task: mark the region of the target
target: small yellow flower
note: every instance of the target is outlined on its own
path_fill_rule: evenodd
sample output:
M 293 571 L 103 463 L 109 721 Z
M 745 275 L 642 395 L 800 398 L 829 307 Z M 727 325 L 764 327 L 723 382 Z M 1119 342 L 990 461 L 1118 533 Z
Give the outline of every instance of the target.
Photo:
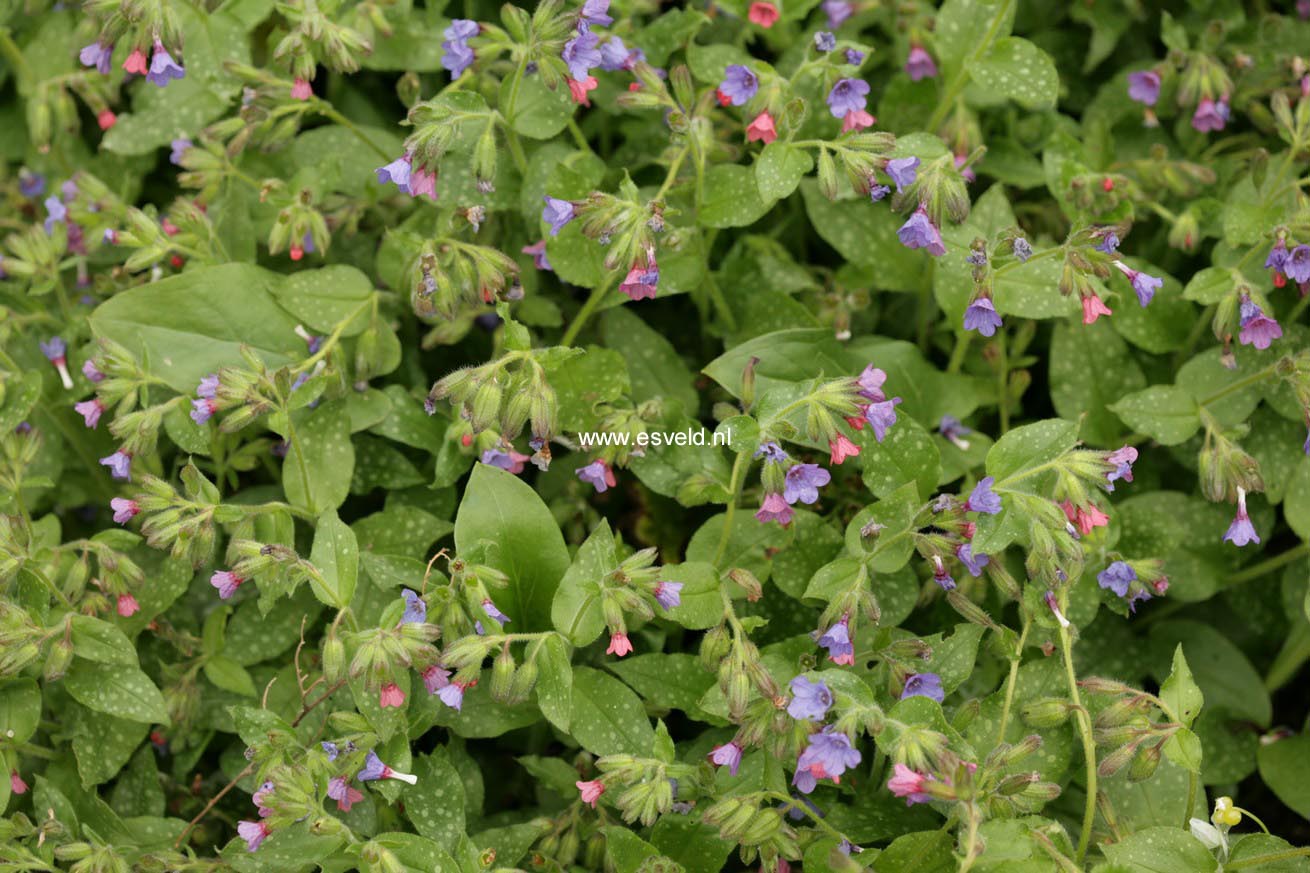
M 1222 796 L 1216 799 L 1211 820 L 1215 825 L 1231 827 L 1240 823 L 1243 814 L 1235 807 L 1231 798 L 1226 796 Z

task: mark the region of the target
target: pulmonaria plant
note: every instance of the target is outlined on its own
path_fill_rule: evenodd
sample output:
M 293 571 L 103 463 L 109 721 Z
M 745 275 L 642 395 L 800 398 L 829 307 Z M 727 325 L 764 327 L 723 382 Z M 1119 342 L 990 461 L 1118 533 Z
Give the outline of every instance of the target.
M 17 870 L 832 870 L 1276 870 L 1304 863 L 1306 724 L 1294 687 L 1306 680 L 1310 547 L 1310 81 L 1303 46 L 1310 4 L 1218 11 L 1195 4 L 1018 8 L 1006 3 L 547 2 L 190 4 L 93 0 L 0 11 L 5 76 L 0 291 L 0 777 L 0 866 Z

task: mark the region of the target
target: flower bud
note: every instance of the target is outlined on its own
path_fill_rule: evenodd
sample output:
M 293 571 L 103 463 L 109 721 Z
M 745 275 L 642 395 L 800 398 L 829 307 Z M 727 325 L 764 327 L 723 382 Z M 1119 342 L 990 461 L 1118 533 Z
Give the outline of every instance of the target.
M 345 651 L 343 642 L 337 634 L 335 628 L 331 628 L 323 643 L 322 652 L 323 669 L 325 680 L 330 684 L 334 684 L 340 681 L 345 675 Z
M 1040 698 L 1025 705 L 1020 712 L 1024 723 L 1033 728 L 1040 729 L 1052 728 L 1065 723 L 1068 719 L 1070 704 L 1065 698 Z
M 702 665 L 708 670 L 717 670 L 730 651 L 731 643 L 728 631 L 724 625 L 720 625 L 706 632 L 702 638 L 699 654 Z
M 51 646 L 44 668 L 44 677 L 47 682 L 53 682 L 63 678 L 73 658 L 74 652 L 71 642 L 67 640 L 60 640 Z
M 1158 767 L 1162 756 L 1162 743 L 1158 743 L 1152 746 L 1142 746 L 1134 757 L 1129 768 L 1128 779 L 1133 782 L 1140 782 L 1151 778 Z
M 490 685 L 490 694 L 493 700 L 504 703 L 510 699 L 516 664 L 515 660 L 508 645 L 505 645 L 493 661 Z

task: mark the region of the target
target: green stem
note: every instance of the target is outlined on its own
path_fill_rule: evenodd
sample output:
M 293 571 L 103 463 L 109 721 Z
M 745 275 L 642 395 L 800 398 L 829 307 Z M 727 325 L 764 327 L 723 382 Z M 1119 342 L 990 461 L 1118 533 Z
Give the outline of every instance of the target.
M 560 344 L 565 347 L 570 347 L 576 339 L 582 328 L 594 313 L 610 289 L 614 280 L 610 278 L 602 282 L 593 289 L 577 315 L 572 321 L 561 339 Z
M 1248 857 L 1231 862 L 1225 866 L 1225 870 L 1234 870 L 1246 867 L 1258 866 L 1310 855 L 1310 847 L 1301 847 L 1279 852 Z
M 1274 363 L 1248 376 L 1233 383 L 1198 402 L 1198 406 L 1204 407 L 1264 380 L 1276 373 L 1278 364 Z
M 731 474 L 729 499 L 726 508 L 723 527 L 713 561 L 714 567 L 718 566 L 724 555 L 729 541 L 737 505 L 745 480 L 745 473 L 749 466 L 749 454 L 744 452 L 737 455 Z
M 764 796 L 776 802 L 785 804 L 792 808 L 804 813 L 821 829 L 836 839 L 842 842 L 848 841 L 845 835 L 836 829 L 806 805 L 787 795 L 777 792 L 765 792 Z
M 948 364 L 947 373 L 956 373 L 960 371 L 970 346 L 973 334 L 971 331 L 966 331 L 957 336 L 957 340 Z
M 568 121 L 567 127 L 576 145 L 582 150 L 591 153 L 593 152 L 589 143 L 577 123 L 574 117 L 571 116 Z
M 1017 676 L 1022 659 L 1024 647 L 1031 625 L 1026 611 L 1023 616 L 1022 630 L 1018 641 L 1016 656 L 1010 661 L 1010 669 L 1006 684 L 1005 695 L 996 739 L 997 745 L 1005 741 L 1005 737 L 1017 683 Z
M 1223 583 L 1224 587 L 1229 587 L 1259 578 L 1275 570 L 1300 558 L 1310 555 L 1310 542 L 1304 542 L 1276 556 L 1267 559 L 1228 576 Z
M 940 126 L 961 92 L 967 84 L 971 69 L 975 63 L 991 46 L 998 34 L 1003 21 L 1008 16 L 1013 0 L 1004 0 L 991 22 L 988 30 L 970 58 L 964 61 L 941 97 L 937 107 L 927 125 L 927 131 L 935 132 Z
M 1096 812 L 1097 792 L 1097 766 L 1095 745 L 1090 718 L 1082 704 L 1073 663 L 1071 636 L 1068 628 L 1060 627 L 1059 636 L 1071 703 L 1075 708 L 1086 764 L 1087 795 L 1076 860 L 1080 865 L 1084 860 L 1090 840 Z
M 346 128 L 362 142 L 382 158 L 389 161 L 394 157 L 369 138 L 360 127 L 341 113 L 327 102 L 319 100 L 318 109 L 325 117 Z
M 1004 327 L 1001 327 L 997 334 L 997 346 L 999 350 L 998 361 L 998 407 L 1000 426 L 1000 434 L 1003 435 L 1008 432 L 1010 412 L 1009 407 L 1007 341 L 1007 333 Z

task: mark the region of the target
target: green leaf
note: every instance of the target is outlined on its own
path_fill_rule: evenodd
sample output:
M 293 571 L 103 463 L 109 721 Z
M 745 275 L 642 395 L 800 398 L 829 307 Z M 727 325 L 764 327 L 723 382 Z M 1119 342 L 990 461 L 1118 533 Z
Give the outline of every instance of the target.
M 439 748 L 432 753 L 415 758 L 412 765 L 418 781 L 403 791 L 405 813 L 420 834 L 442 845 L 453 845 L 457 839 L 465 833 L 465 796 L 459 774 L 450 761 L 445 749 Z
M 1175 763 L 1192 773 L 1201 774 L 1202 770 L 1203 750 L 1201 741 L 1195 733 L 1188 729 L 1182 728 L 1176 731 L 1166 742 L 1163 748 L 1164 754 Z
M 905 219 L 884 208 L 880 210 L 865 197 L 851 195 L 832 202 L 823 196 L 814 180 L 808 179 L 800 183 L 806 211 L 814 230 L 846 260 L 873 269 L 875 287 L 895 291 L 917 291 L 927 279 L 931 259 L 920 252 L 908 249 L 899 242 L 896 232 Z
M 513 73 L 504 77 L 499 95 L 499 107 L 502 115 L 510 119 L 514 130 L 523 135 L 535 139 L 544 140 L 552 138 L 566 127 L 576 108 L 569 91 L 562 83 L 553 90 L 547 88 L 541 75 L 526 75 L 522 77 L 514 107 L 509 106 L 515 78 Z M 503 161 L 507 156 L 502 149 L 499 156 Z
M 98 663 L 125 665 L 135 667 L 138 662 L 136 649 L 123 631 L 115 625 L 93 617 L 79 614 L 70 617 L 71 636 L 75 655 Z
M 639 402 L 659 397 L 680 402 L 687 413 L 695 414 L 699 405 L 699 396 L 693 385 L 694 376 L 674 347 L 665 336 L 647 325 L 644 320 L 625 307 L 618 307 L 606 311 L 600 323 L 607 346 L 616 350 L 624 357 L 630 379 L 632 400 Z
M 1185 441 L 1195 434 L 1200 427 L 1199 409 L 1196 403 L 1187 392 L 1175 386 L 1156 385 L 1128 395 L 1108 407 L 1133 429 L 1145 433 L 1164 445 L 1175 445 Z
M 1190 726 L 1200 712 L 1205 699 L 1195 682 L 1185 657 L 1182 644 L 1178 644 L 1174 652 L 1171 672 L 1160 688 L 1160 698 L 1184 726 Z
M 695 717 L 706 718 L 697 701 L 717 682 L 714 674 L 703 667 L 696 655 L 685 653 L 652 653 L 640 655 L 632 655 L 610 662 L 605 665 L 644 698 L 649 705 L 662 709 L 679 709 Z
M 616 873 L 634 873 L 643 868 L 643 862 L 659 858 L 659 851 L 624 826 L 609 826 L 604 829 L 606 851 L 609 859 Z
M 231 658 L 221 654 L 216 654 L 208 657 L 205 661 L 203 667 L 206 677 L 217 687 L 243 696 L 254 697 L 257 691 L 252 678 L 246 669 Z
M 136 667 L 75 660 L 65 679 L 65 687 L 73 698 L 88 708 L 127 720 L 149 724 L 169 724 L 169 716 L 162 694 L 146 674 Z
M 311 585 L 315 594 L 325 605 L 339 609 L 347 608 L 352 602 L 356 587 L 359 559 L 359 550 L 355 534 L 337 515 L 335 511 L 330 510 L 321 515 L 317 522 L 310 560 L 318 569 L 322 579 L 311 577 Z
M 283 463 L 283 485 L 288 501 L 297 506 L 318 514 L 335 509 L 343 503 L 348 495 L 354 468 L 355 458 L 344 401 L 332 400 L 323 403 L 315 409 L 304 408 L 293 412 L 291 418 L 295 433 Z
M 1137 831 L 1116 842 L 1103 844 L 1102 849 L 1109 861 L 1140 873 L 1205 873 L 1217 870 L 1217 862 L 1211 851 L 1188 832 L 1177 827 L 1162 827 L 1156 826 Z
M 776 141 L 766 145 L 757 157 L 753 166 L 760 197 L 767 203 L 785 198 L 795 191 L 801 180 L 813 167 L 813 160 L 808 151 L 780 141 Z
M 87 787 L 103 783 L 113 778 L 128 762 L 149 731 L 148 725 L 77 707 L 75 711 L 72 747 L 83 785 Z
M 764 216 L 773 203 L 761 198 L 761 190 L 756 183 L 756 175 L 750 167 L 736 164 L 714 164 L 704 173 L 704 190 L 699 219 L 702 225 L 712 228 L 726 228 L 748 226 Z
M 936 490 L 940 468 L 940 453 L 931 436 L 916 420 L 905 416 L 898 416 L 898 421 L 889 431 L 882 442 L 877 442 L 869 431 L 862 432 L 860 461 L 864 483 L 875 496 L 884 497 L 908 482 L 917 485 L 920 497 L 925 499 Z
M 1077 325 L 1067 322 L 1057 323 L 1052 336 L 1048 371 L 1052 401 L 1058 414 L 1071 421 L 1085 415 L 1081 423 L 1081 433 L 1089 444 L 1107 447 L 1125 432 L 1122 423 L 1107 407 L 1126 394 L 1146 388 L 1146 378 L 1124 341 L 1103 319 L 1091 325 Z M 1097 361 L 1097 366 L 1089 366 L 1090 361 Z
M 1027 40 L 1017 37 L 1007 37 L 996 41 L 983 56 L 968 66 L 968 70 L 974 81 L 992 93 L 1008 97 L 1027 109 L 1047 109 L 1055 106 L 1059 93 L 1059 78 L 1054 62 L 1049 55 Z
M 35 680 L 23 678 L 13 678 L 0 683 L 0 734 L 15 743 L 26 743 L 35 733 L 40 721 L 43 695 Z
M 998 486 L 1014 487 L 1019 481 L 1027 481 L 1026 491 L 1037 486 L 1032 480 L 1043 466 L 1057 460 L 1077 444 L 1077 425 L 1062 419 L 1048 419 L 1014 429 L 1002 436 L 990 449 L 986 458 L 986 473 L 996 478 Z
M 585 646 L 596 640 L 606 627 L 603 606 L 603 584 L 607 575 L 617 568 L 616 547 L 608 522 L 603 518 L 579 549 L 555 592 L 552 604 L 552 621 L 556 630 L 575 646 Z
M 1310 735 L 1302 734 L 1275 741 L 1266 745 L 1262 744 L 1258 752 L 1258 763 L 1261 777 L 1281 801 L 1304 818 L 1310 818 Z
M 537 703 L 542 712 L 550 722 L 562 731 L 569 731 L 572 703 L 573 674 L 568 646 L 563 638 L 552 634 L 542 640 L 537 656 L 539 676 L 536 688 Z
M 1262 677 L 1244 653 L 1222 632 L 1208 624 L 1187 620 L 1171 620 L 1153 625 L 1151 629 L 1151 650 L 1154 674 L 1161 677 L 1170 652 L 1174 652 L 1172 670 L 1177 675 L 1180 652 L 1185 652 L 1186 659 L 1183 664 L 1195 694 L 1204 700 L 1207 709 L 1217 708 L 1233 716 L 1264 726 L 1271 724 L 1273 713 L 1269 694 Z M 1185 724 L 1191 728 L 1194 711 L 1190 718 L 1184 718 Z M 1167 679 L 1162 687 L 1173 687 Z
M 573 672 L 572 712 L 570 722 L 574 739 L 585 749 L 596 755 L 623 754 L 648 756 L 653 748 L 654 732 L 640 699 L 622 682 L 606 674 L 587 667 L 578 667 Z
M 549 629 L 554 594 L 570 563 L 562 535 L 550 511 L 532 488 L 508 472 L 479 463 L 473 470 L 456 518 L 454 535 L 456 550 L 463 553 L 482 541 L 496 545 L 489 563 L 509 575 L 509 587 L 496 594 L 499 607 L 516 622 L 523 622 L 515 629 L 528 632 Z

